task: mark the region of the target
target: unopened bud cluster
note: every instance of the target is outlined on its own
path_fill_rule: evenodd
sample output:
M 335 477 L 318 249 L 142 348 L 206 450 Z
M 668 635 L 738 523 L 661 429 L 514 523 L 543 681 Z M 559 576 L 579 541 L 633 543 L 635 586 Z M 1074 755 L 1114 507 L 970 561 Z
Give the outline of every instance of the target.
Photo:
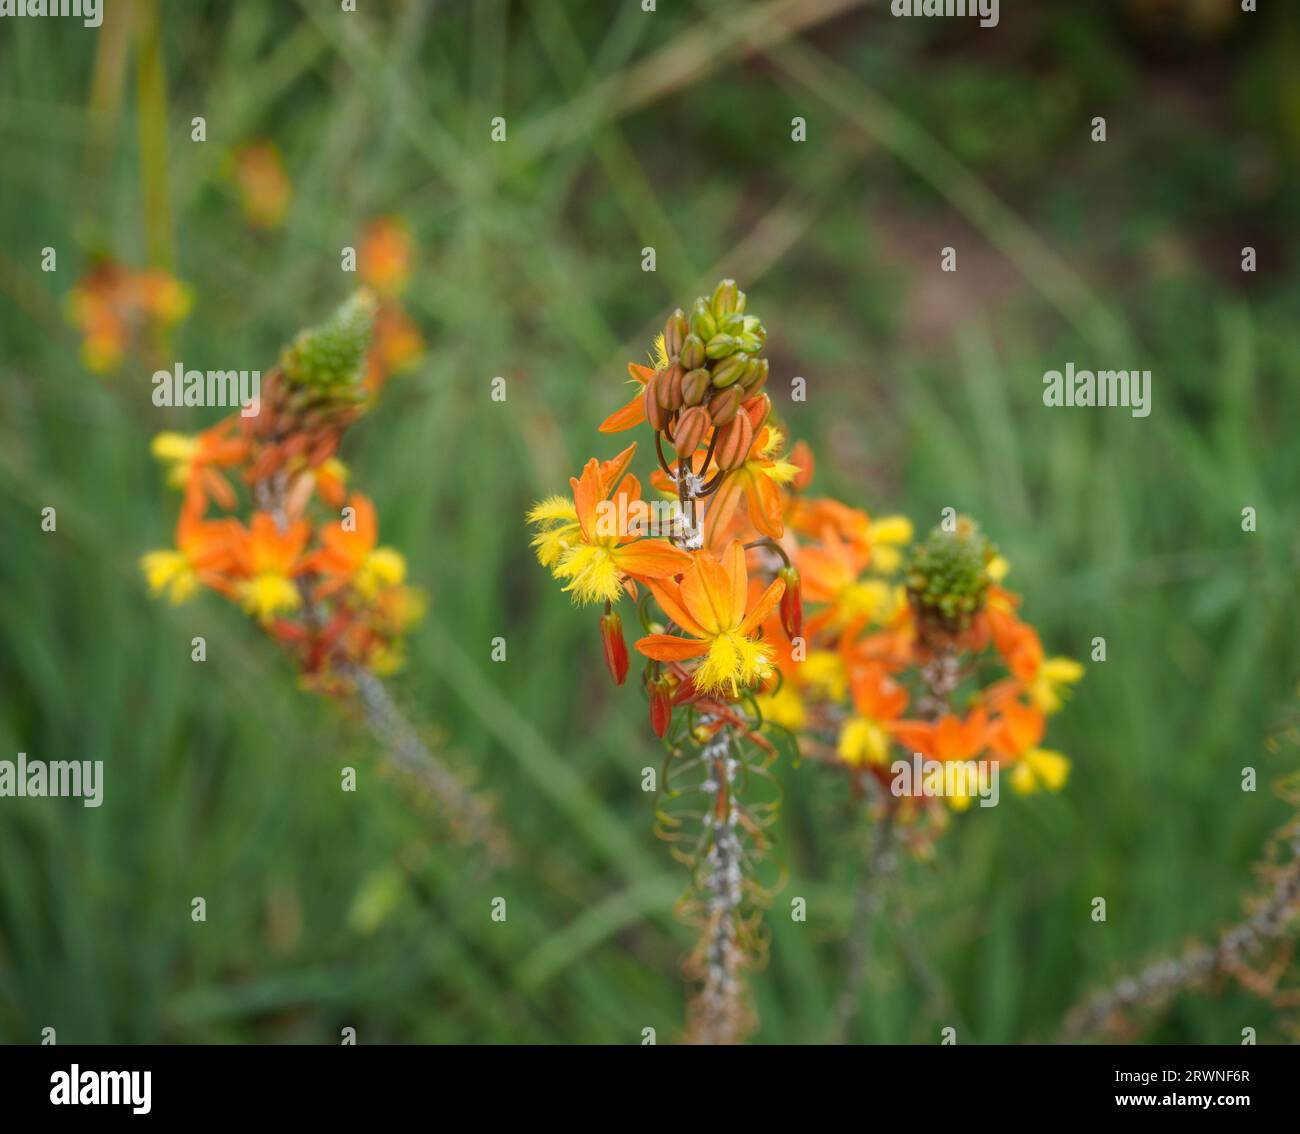
M 698 297 L 688 313 L 679 308 L 670 315 L 664 327 L 659 367 L 647 382 L 644 393 L 646 418 L 654 429 L 666 433 L 679 453 L 691 454 L 716 427 L 715 456 L 721 469 L 732 467 L 745 457 L 753 438 L 753 422 L 740 412 L 742 404 L 760 393 L 769 376 L 769 361 L 761 356 L 768 335 L 760 318 L 746 312 L 747 297 L 730 278 L 719 282 L 710 298 Z
M 982 609 L 991 581 L 989 567 L 997 552 L 975 522 L 967 517 L 959 517 L 952 531 L 937 525 L 923 541 L 913 547 L 906 574 L 906 585 L 910 599 L 919 617 L 933 621 L 948 632 L 960 632 L 969 626 L 973 617 Z

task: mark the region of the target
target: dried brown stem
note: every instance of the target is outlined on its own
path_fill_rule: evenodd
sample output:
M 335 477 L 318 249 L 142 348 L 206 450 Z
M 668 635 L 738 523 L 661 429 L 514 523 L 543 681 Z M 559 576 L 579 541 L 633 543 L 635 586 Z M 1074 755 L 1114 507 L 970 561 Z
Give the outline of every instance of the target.
M 1181 954 L 1156 960 L 1091 996 L 1068 1012 L 1057 1041 L 1070 1043 L 1097 1032 L 1122 1032 L 1130 1027 L 1133 1010 L 1158 1011 L 1184 988 L 1204 985 L 1217 978 L 1233 978 L 1258 992 L 1260 983 L 1248 965 L 1268 944 L 1280 941 L 1293 931 L 1300 914 L 1300 824 L 1293 823 L 1280 838 L 1289 857 L 1284 863 L 1267 867 L 1273 886 L 1251 916 L 1222 930 L 1213 945 L 1198 940 L 1187 946 Z

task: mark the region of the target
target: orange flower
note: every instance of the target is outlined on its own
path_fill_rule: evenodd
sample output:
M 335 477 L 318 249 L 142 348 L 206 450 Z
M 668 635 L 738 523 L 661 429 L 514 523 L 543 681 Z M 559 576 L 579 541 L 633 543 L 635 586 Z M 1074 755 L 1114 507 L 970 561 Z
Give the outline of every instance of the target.
M 366 389 L 377 391 L 392 375 L 407 369 L 419 359 L 424 351 L 424 339 L 418 327 L 396 301 L 385 301 L 377 309 L 371 345 L 367 355 Z
M 985 613 L 985 620 L 993 638 L 995 646 L 1013 676 L 1040 709 L 1051 714 L 1061 707 L 1064 688 L 1080 680 L 1084 669 L 1078 662 L 1066 657 L 1046 658 L 1039 636 L 1033 628 L 1018 620 L 1014 614 L 1000 604 L 990 604 Z
M 151 442 L 151 452 L 154 457 L 168 465 L 167 479 L 172 486 L 183 490 L 186 495 L 185 507 L 202 515 L 210 498 L 227 511 L 234 510 L 237 500 L 234 491 L 217 469 L 234 467 L 246 458 L 248 451 L 247 441 L 229 435 L 235 426 L 231 418 L 195 435 L 166 431 L 156 434 Z
M 952 714 L 945 714 L 935 723 L 912 720 L 898 720 L 891 727 L 892 733 L 904 746 L 929 758 L 942 761 L 975 759 L 988 745 L 992 734 L 986 708 L 980 705 L 964 720 Z
M 310 535 L 310 525 L 304 520 L 298 520 L 281 532 L 271 515 L 260 511 L 254 514 L 250 529 L 239 528 L 232 549 L 237 571 L 242 580 L 236 588 L 236 594 L 247 611 L 266 621 L 278 613 L 298 609 L 302 598 L 293 580 L 305 567 L 300 557 Z
M 851 626 L 860 626 L 870 621 L 885 622 L 894 610 L 894 590 L 887 582 L 874 578 L 861 578 L 871 558 L 870 545 L 844 539 L 828 527 L 820 544 L 801 547 L 798 563 L 803 579 L 804 599 L 807 604 L 825 607 L 806 623 L 810 633 L 816 633 L 826 628 L 841 630 Z
M 406 566 L 404 558 L 392 548 L 377 546 L 378 530 L 376 513 L 372 501 L 355 491 L 350 498 L 351 517 L 321 528 L 323 548 L 306 557 L 302 568 L 329 577 L 319 590 L 322 596 L 330 594 L 351 583 L 364 598 L 371 599 L 382 589 L 400 585 L 405 579 Z
M 992 737 L 993 749 L 1006 760 L 1015 762 L 1011 774 L 1012 788 L 1019 794 L 1030 794 L 1042 787 L 1052 791 L 1061 790 L 1069 776 L 1070 760 L 1061 753 L 1039 747 L 1046 729 L 1045 713 L 1035 706 L 1027 706 L 1013 700 L 1003 705 L 1003 716 L 996 724 Z
M 709 504 L 705 522 L 705 542 L 714 546 L 716 533 L 724 528 L 743 496 L 747 504 L 749 521 L 760 534 L 779 540 L 784 532 L 782 486 L 791 483 L 799 473 L 797 466 L 777 455 L 785 442 L 782 434 L 773 425 L 759 425 L 769 408 L 766 398 L 754 398 L 744 404 L 741 411 L 748 414 L 754 426 L 754 439 L 743 464 L 726 475 Z
M 270 142 L 260 141 L 240 146 L 232 156 L 234 177 L 238 186 L 246 218 L 254 228 L 269 230 L 278 227 L 284 220 L 292 195 L 292 187 L 286 173 L 278 148 Z
M 850 673 L 852 700 L 856 713 L 845 721 L 841 729 L 837 750 L 842 759 L 851 766 L 866 762 L 882 766 L 886 761 L 890 744 L 889 725 L 899 717 L 908 703 L 907 690 L 893 680 L 884 666 L 877 661 L 857 666 Z
M 693 673 L 694 686 L 703 693 L 728 690 L 736 697 L 741 686 L 749 686 L 766 677 L 771 667 L 772 648 L 750 637 L 779 601 L 785 585 L 779 578 L 771 583 L 746 612 L 748 581 L 743 545 L 734 540 L 719 560 L 707 551 L 697 552 L 681 583 L 650 581 L 648 585 L 664 611 L 690 638 L 669 634 L 652 634 L 637 641 L 636 648 L 655 661 L 679 661 L 703 656 L 705 660 Z
M 543 563 L 550 566 L 555 577 L 568 581 L 565 587 L 579 604 L 618 599 L 628 578 L 643 580 L 670 578 L 691 566 L 691 557 L 662 538 L 639 539 L 633 522 L 645 508 L 640 499 L 640 483 L 634 475 L 625 475 L 611 497 L 611 486 L 630 460 L 634 445 L 610 462 L 588 461 L 580 478 L 570 478 L 573 500 L 557 497 L 540 502 L 530 513 L 530 520 L 544 528 L 533 542 Z
M 181 510 L 176 532 L 176 550 L 160 550 L 146 553 L 139 562 L 154 596 L 166 592 L 173 603 L 180 605 L 205 585 L 226 593 L 230 592 L 230 585 L 223 577 L 235 567 L 233 547 L 240 534 L 239 524 L 235 520 L 204 521 L 188 510 Z
M 180 320 L 188 313 L 192 298 L 188 288 L 161 269 L 146 269 L 136 272 L 108 259 L 95 264 L 69 293 L 67 304 L 69 318 L 79 329 L 83 337 L 82 356 L 88 368 L 97 373 L 109 373 L 117 368 L 142 331 L 160 331 Z
M 362 231 L 358 251 L 358 266 L 361 280 L 383 296 L 395 296 L 403 289 L 410 275 L 411 265 L 412 241 L 409 227 L 403 219 L 396 217 L 383 217 L 370 221 Z

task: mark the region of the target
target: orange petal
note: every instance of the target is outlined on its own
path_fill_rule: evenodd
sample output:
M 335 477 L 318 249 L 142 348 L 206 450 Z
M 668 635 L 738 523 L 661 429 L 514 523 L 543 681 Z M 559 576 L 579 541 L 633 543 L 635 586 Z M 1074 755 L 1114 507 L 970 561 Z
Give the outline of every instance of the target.
M 685 575 L 681 584 L 682 601 L 699 623 L 711 635 L 735 627 L 730 619 L 731 601 L 731 583 L 727 569 L 709 551 L 701 551 L 695 554 L 693 567 Z
M 711 498 L 707 510 L 704 527 L 704 538 L 706 546 L 714 547 L 721 536 L 739 504 L 743 494 L 743 486 L 740 482 L 741 478 L 733 474 L 727 474 Z
M 740 632 L 748 637 L 778 603 L 785 589 L 785 584 L 783 580 L 775 579 L 760 596 L 752 609 L 740 625 Z
M 701 656 L 709 650 L 709 642 L 662 634 L 656 634 L 641 638 L 635 644 L 636 649 L 654 660 L 663 661 L 677 661 Z
M 600 463 L 600 476 L 602 492 L 607 495 L 610 489 L 618 480 L 626 470 L 632 459 L 637 447 L 637 442 L 633 443 L 610 459 Z
M 724 553 L 722 562 L 729 581 L 730 593 L 730 603 L 727 625 L 736 627 L 744 620 L 748 593 L 748 578 L 744 549 L 739 540 L 733 540 Z
M 750 472 L 745 475 L 745 487 L 751 521 L 759 532 L 774 539 L 780 539 L 784 531 L 781 491 L 777 483 L 762 472 Z
M 669 619 L 689 633 L 699 637 L 707 637 L 705 629 L 699 624 L 686 607 L 681 597 L 679 585 L 671 582 L 657 582 L 653 579 L 647 579 L 647 584 L 662 609 Z
M 634 427 L 644 422 L 646 418 L 643 395 L 639 391 L 634 398 L 622 407 L 609 415 L 598 427 L 599 431 L 603 433 L 609 433 L 620 432 Z
M 691 565 L 691 556 L 662 539 L 645 539 L 621 546 L 614 551 L 613 558 L 618 567 L 626 573 L 648 579 L 670 578 L 689 569 Z
M 580 478 L 569 478 L 578 519 L 585 540 L 590 541 L 593 539 L 597 505 L 605 498 L 601 489 L 599 463 L 594 457 L 586 463 Z

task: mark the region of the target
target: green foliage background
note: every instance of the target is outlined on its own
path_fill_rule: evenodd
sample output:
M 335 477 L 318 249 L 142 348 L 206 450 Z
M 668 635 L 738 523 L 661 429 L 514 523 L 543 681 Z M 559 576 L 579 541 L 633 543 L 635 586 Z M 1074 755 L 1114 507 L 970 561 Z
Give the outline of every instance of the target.
M 317 0 L 163 5 L 167 190 L 178 270 L 197 298 L 171 349 L 187 366 L 265 368 L 299 327 L 317 321 L 348 290 L 338 252 L 374 214 L 405 215 L 419 242 L 418 268 L 405 298 L 432 351 L 351 434 L 345 456 L 433 603 L 396 690 L 413 717 L 495 804 L 520 853 L 514 867 L 490 877 L 380 765 L 356 719 L 298 690 L 289 666 L 239 613 L 211 597 L 177 609 L 147 599 L 136 558 L 168 541 L 176 505 L 147 450 L 155 430 L 202 425 L 198 412 L 154 410 L 143 363 L 106 382 L 85 372 L 61 305 L 94 251 L 138 265 L 149 259 L 132 53 L 117 106 L 89 102 L 95 52 L 129 5 L 111 0 L 100 31 L 66 20 L 6 20 L 0 28 L 0 756 L 105 761 L 106 803 L 0 800 L 0 1039 L 27 1044 L 53 1025 L 61 1042 L 335 1042 L 349 1024 L 364 1042 L 638 1042 L 647 1025 L 666 1043 L 682 1025 L 680 871 L 654 837 L 640 773 L 659 759 L 636 692 L 608 687 L 592 613 L 577 614 L 528 554 L 523 510 L 617 440 L 594 433 L 665 313 L 728 274 L 739 278 L 771 331 L 774 397 L 792 432 L 818 447 L 820 488 L 877 513 L 905 511 L 924 527 L 948 504 L 976 516 L 1003 550 L 1050 651 L 1087 658 L 1094 635 L 1109 643 L 1051 734 L 1075 762 L 1068 791 L 961 817 L 930 864 L 906 864 L 898 892 L 912 929 L 879 926 L 857 1041 L 933 1043 L 947 1024 L 967 1043 L 1049 1039 L 1068 1004 L 1109 977 L 1240 915 L 1264 839 L 1288 814 L 1270 786 L 1296 767 L 1297 597 L 1300 369 L 1296 251 L 1300 12 L 1282 3 L 1247 17 L 1232 3 L 1004 4 L 999 27 L 889 17 L 887 5 L 717 0 L 582 2 L 361 2 L 355 16 Z M 754 981 L 763 1043 L 824 1039 L 864 846 L 861 816 L 838 776 L 808 764 L 786 768 L 778 854 L 790 877 L 770 915 L 770 961 Z M 231 146 L 257 136 L 280 146 L 296 192 L 285 228 L 269 236 L 248 230 L 221 165 Z M 1063 364 L 1152 370 L 1152 416 L 1043 409 L 1040 377 Z M 1149 1036 L 1187 1043 L 1285 1039 L 1287 1022 L 1257 999 L 1185 995 Z M 954 1002 L 936 1012 L 911 963 L 923 954 Z M 362 771 L 357 795 L 338 791 L 343 764 Z M 1258 247 L 1259 272 L 1238 271 L 1244 244 Z M 789 404 L 791 376 L 808 379 L 808 402 Z M 1261 791 L 1239 791 L 1243 766 L 1259 768 Z M 938 272 L 942 246 L 958 249 L 958 273 Z M 208 662 L 189 661 L 191 636 L 208 638 Z M 1105 925 L 1088 920 L 1093 895 L 1109 899 Z M 190 117 L 207 117 L 208 142 L 190 142 Z M 1089 141 L 1093 115 L 1107 117 L 1109 141 Z M 208 922 L 190 922 L 192 896 L 207 897 Z M 58 248 L 58 272 L 38 271 L 45 245 Z M 495 895 L 508 898 L 508 923 L 488 919 Z M 496 114 L 507 116 L 508 142 L 488 141 Z M 44 506 L 58 508 L 58 533 L 39 530 Z M 792 897 L 808 899 L 808 923 L 790 921 Z M 489 661 L 495 635 L 508 639 L 508 662 Z M 489 400 L 495 375 L 508 378 L 507 403 Z M 1242 507 L 1258 509 L 1258 532 L 1241 532 Z M 807 118 L 808 141 L 791 142 L 793 116 Z

